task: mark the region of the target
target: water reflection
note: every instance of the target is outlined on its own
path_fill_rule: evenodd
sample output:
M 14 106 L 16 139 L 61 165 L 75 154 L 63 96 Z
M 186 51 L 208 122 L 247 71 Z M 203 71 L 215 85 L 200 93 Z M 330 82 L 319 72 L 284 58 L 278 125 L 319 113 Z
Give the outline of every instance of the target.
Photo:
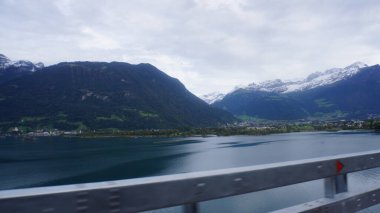
M 272 143 L 277 142 L 282 142 L 285 140 L 274 140 L 270 141 L 265 141 L 249 143 L 234 143 L 229 146 L 224 146 L 219 148 L 232 148 L 245 147 L 256 146 L 264 144 Z M 225 142 L 224 144 L 226 144 Z

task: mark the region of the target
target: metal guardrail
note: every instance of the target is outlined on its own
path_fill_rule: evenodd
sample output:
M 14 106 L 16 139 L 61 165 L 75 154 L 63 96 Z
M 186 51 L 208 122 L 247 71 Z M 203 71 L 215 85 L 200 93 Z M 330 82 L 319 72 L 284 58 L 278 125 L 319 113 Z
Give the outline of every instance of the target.
M 372 188 L 368 188 L 364 190 L 357 192 L 351 192 L 341 193 L 334 196 L 334 198 L 323 198 L 291 207 L 272 212 L 273 213 L 286 213 L 301 212 L 306 213 L 325 212 L 340 213 L 338 212 L 351 213 L 356 212 L 366 208 L 370 207 L 379 203 L 380 197 L 380 183 L 376 187 Z
M 0 206 L 1 212 L 23 213 L 42 213 L 97 212 L 137 212 L 174 206 L 183 205 L 185 212 L 198 212 L 198 202 L 263 190 L 314 180 L 319 179 L 325 179 L 325 190 L 327 198 L 287 209 L 282 212 L 340 212 L 328 210 L 335 205 L 349 206 L 353 202 L 349 199 L 360 197 L 362 202 L 358 205 L 355 199 L 356 210 L 380 203 L 380 198 L 376 197 L 380 192 L 380 187 L 355 194 L 347 192 L 347 173 L 380 167 L 380 150 L 375 151 L 363 152 L 310 159 L 236 168 L 178 174 L 125 180 L 83 184 L 10 190 L 0 191 Z M 341 211 L 346 213 L 346 208 Z

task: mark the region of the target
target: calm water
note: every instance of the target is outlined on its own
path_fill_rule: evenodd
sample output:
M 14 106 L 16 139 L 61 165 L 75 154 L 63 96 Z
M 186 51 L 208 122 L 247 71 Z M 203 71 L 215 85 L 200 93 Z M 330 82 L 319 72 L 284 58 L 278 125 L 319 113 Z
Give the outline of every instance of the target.
M 372 132 L 320 132 L 318 133 L 295 133 L 264 136 L 195 137 L 181 138 L 105 138 L 89 139 L 54 137 L 45 137 L 32 140 L 24 140 L 20 138 L 0 138 L 0 189 L 6 189 L 103 181 L 197 171 L 253 165 L 326 156 L 347 153 L 380 149 L 380 134 Z M 323 194 L 322 180 L 305 183 L 202 203 L 200 208 L 204 212 L 264 212 L 320 198 Z M 364 185 L 371 185 L 380 179 L 380 169 L 375 169 L 349 175 L 349 189 L 354 190 Z M 177 212 L 179 208 L 169 208 L 158 212 Z M 379 209 L 373 208 L 364 212 L 379 212 Z

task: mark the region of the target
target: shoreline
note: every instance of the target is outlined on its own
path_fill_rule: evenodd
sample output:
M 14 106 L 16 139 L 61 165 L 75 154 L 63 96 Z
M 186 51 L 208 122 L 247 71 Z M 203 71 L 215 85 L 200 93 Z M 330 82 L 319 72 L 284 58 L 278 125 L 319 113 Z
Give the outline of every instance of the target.
M 235 136 L 260 136 L 277 134 L 281 134 L 303 132 L 337 132 L 344 131 L 351 132 L 355 131 L 360 132 L 380 132 L 380 130 L 376 129 L 366 129 L 362 128 L 350 129 L 335 128 L 333 129 L 321 129 L 313 130 L 309 129 L 299 130 L 289 130 L 285 131 L 282 129 L 272 129 L 269 131 L 261 131 L 253 130 L 243 131 L 247 129 L 236 129 L 242 131 L 236 132 L 228 132 L 228 134 L 222 131 L 220 132 L 211 131 L 213 132 L 204 131 L 203 134 L 198 134 L 194 132 L 177 131 L 173 134 L 166 134 L 161 132 L 160 134 L 135 134 L 138 132 L 125 132 L 121 132 L 116 134 L 112 133 L 108 133 L 92 134 L 84 133 L 76 135 L 53 135 L 37 136 L 33 136 L 25 134 L 19 135 L 1 135 L 0 138 L 13 137 L 17 137 L 34 140 L 34 138 L 53 137 L 61 137 L 90 139 L 95 138 L 169 138 L 192 137 L 212 137 Z

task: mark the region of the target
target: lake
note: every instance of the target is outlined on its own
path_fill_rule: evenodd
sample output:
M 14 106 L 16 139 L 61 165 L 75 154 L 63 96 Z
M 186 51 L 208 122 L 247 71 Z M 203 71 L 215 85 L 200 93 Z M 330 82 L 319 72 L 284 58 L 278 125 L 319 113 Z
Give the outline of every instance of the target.
M 42 137 L 33 139 L 13 138 L 0 138 L 0 189 L 6 189 L 69 184 L 123 179 L 188 172 L 254 165 L 294 160 L 380 149 L 380 133 L 365 131 L 342 131 L 340 132 L 313 132 L 278 134 L 262 136 L 195 137 L 177 138 L 87 138 L 65 137 Z M 265 212 L 289 206 L 323 197 L 323 184 L 320 180 L 305 183 L 226 198 L 201 203 L 201 212 Z M 380 179 L 380 168 L 356 173 L 349 174 L 349 190 L 359 189 L 365 185 L 369 186 Z M 179 207 L 158 210 L 154 212 L 179 212 Z M 376 207 L 362 212 L 380 212 Z

